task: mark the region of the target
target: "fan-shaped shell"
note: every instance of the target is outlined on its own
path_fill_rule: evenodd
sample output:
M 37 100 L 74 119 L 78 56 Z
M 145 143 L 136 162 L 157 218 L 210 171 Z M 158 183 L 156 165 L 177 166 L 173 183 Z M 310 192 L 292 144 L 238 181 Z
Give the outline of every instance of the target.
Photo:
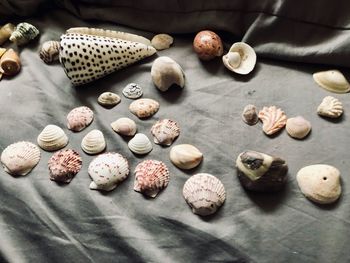
M 83 106 L 75 108 L 68 113 L 67 118 L 67 128 L 73 131 L 78 132 L 86 128 L 93 120 L 94 114 L 93 116 L 93 111 L 89 108 L 85 106 Z
M 65 149 L 57 152 L 52 155 L 48 162 L 48 166 L 50 173 L 50 179 L 58 182 L 69 183 L 73 178 L 80 170 L 82 166 L 82 159 L 79 154 L 79 153 L 74 150 L 70 149 Z
M 327 90 L 336 93 L 346 93 L 350 91 L 350 83 L 349 83 L 341 72 L 337 70 L 327 70 L 329 71 L 324 71 L 315 73 L 313 74 L 313 78 L 318 85 Z
M 131 103 L 129 107 L 129 110 L 135 115 L 140 118 L 146 118 L 151 116 L 155 114 L 159 109 L 159 103 L 156 101 L 152 99 L 145 98 L 143 99 L 138 99 Z
M 132 120 L 128 118 L 122 117 L 124 118 L 119 118 L 119 119 L 111 123 L 111 126 L 113 130 L 119 134 L 127 136 L 134 136 L 137 130 L 137 128 L 136 123 Z
M 262 120 L 263 124 L 263 130 L 267 135 L 271 135 L 277 132 L 281 129 L 286 125 L 287 117 L 283 111 L 275 106 L 272 106 L 268 107 L 263 107 L 263 109 L 259 112 L 258 117 Z
M 242 116 L 243 121 L 249 125 L 255 125 L 258 121 L 258 116 L 256 111 L 256 107 L 254 105 L 250 104 L 248 105 L 246 105 L 243 111 Z
M 122 92 L 125 97 L 131 99 L 135 99 L 139 98 L 143 95 L 143 91 L 142 87 L 135 83 L 129 83 L 123 90 Z
M 0 62 L 0 74 L 11 76 L 15 75 L 20 71 L 21 67 L 20 59 L 17 53 L 12 49 L 8 49 L 1 57 Z
M 26 175 L 37 165 L 40 160 L 41 154 L 39 148 L 34 144 L 30 142 L 24 141 L 20 141 L 22 142 L 17 142 L 10 145 L 5 148 L 1 155 L 1 162 L 6 172 L 13 175 Z
M 98 98 L 98 103 L 103 106 L 106 107 L 112 107 L 120 103 L 121 99 L 117 94 L 110 92 L 103 92 Z
M 52 41 L 47 41 L 42 44 L 39 54 L 39 56 L 44 62 L 48 64 L 58 60 L 60 47 L 60 43 L 58 41 L 54 41 L 50 40 Z
M 170 159 L 172 163 L 176 166 L 181 169 L 191 169 L 199 165 L 203 158 L 203 154 L 194 146 L 189 144 L 180 144 L 182 145 L 177 145 L 171 148 L 170 153 Z
M 205 173 L 200 173 L 192 176 L 188 179 L 184 185 L 183 190 L 183 195 L 186 201 L 191 208 L 193 213 L 198 215 L 205 216 L 210 215 L 216 212 L 218 208 L 222 206 L 226 198 L 226 192 L 224 187 L 221 181 L 213 175 Z
M 28 23 L 24 22 L 19 24 L 18 24 L 15 29 L 12 33 L 9 39 L 11 41 L 17 44 L 18 45 L 23 45 L 27 43 L 35 38 L 39 35 L 39 30 L 34 26 Z
M 145 160 L 137 165 L 135 169 L 135 177 L 134 190 L 150 197 L 155 198 L 162 189 L 166 188 L 168 184 L 170 179 L 169 170 L 163 162 L 155 160 Z
M 286 123 L 286 128 L 287 132 L 290 136 L 294 138 L 301 139 L 307 136 L 311 130 L 311 123 L 300 116 L 296 116 L 298 117 L 289 118 Z
M 47 151 L 55 151 L 60 149 L 64 147 L 68 144 L 68 138 L 63 130 L 59 127 L 55 125 L 47 125 L 38 136 L 37 138 L 37 142 L 39 146 L 43 149 Z
M 9 23 L 6 24 L 0 28 L 0 45 L 4 44 L 9 38 L 15 29 L 15 26 L 13 24 Z
M 154 142 L 157 144 L 163 145 L 170 146 L 177 137 L 178 137 L 180 133 L 180 129 L 179 125 L 175 121 L 168 119 L 158 120 L 153 126 L 152 125 L 151 132 L 154 137 Z
M 173 37 L 167 34 L 158 34 L 154 36 L 151 41 L 152 46 L 158 50 L 162 50 L 167 49 L 173 44 Z
M 317 109 L 317 113 L 321 116 L 323 116 L 331 118 L 337 118 L 341 116 L 343 112 L 343 106 L 341 102 L 338 99 L 331 96 L 326 96 L 322 101 L 320 105 L 319 105 Z
M 151 142 L 149 139 L 146 135 L 141 133 L 138 133 L 129 141 L 128 146 L 131 151 L 136 154 L 146 154 L 152 151 L 153 147 Z
M 97 154 L 102 152 L 106 147 L 106 142 L 103 133 L 99 130 L 94 129 L 84 136 L 81 143 L 81 147 L 85 153 L 90 154 Z
M 118 184 L 126 179 L 129 174 L 129 165 L 127 160 L 120 153 L 106 153 L 99 155 L 90 163 L 88 168 L 88 172 L 93 181 L 92 181 L 90 185 L 90 189 L 95 190 L 111 191 L 111 190 L 115 189 Z
M 205 31 L 200 31 L 195 37 L 193 43 L 194 50 L 197 54 L 200 59 L 205 61 L 213 59 L 216 57 L 221 56 L 223 53 L 223 45 L 221 39 L 217 34 L 213 32 L 208 30 L 203 30 Z

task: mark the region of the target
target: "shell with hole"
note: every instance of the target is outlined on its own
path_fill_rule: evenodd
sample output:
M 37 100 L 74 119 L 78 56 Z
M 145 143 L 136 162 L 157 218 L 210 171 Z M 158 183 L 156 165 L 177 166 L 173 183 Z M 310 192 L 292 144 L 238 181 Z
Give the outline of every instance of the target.
M 129 118 L 123 117 L 124 118 L 120 118 L 113 122 L 111 124 L 112 129 L 117 133 L 121 135 L 128 136 L 134 136 L 137 130 L 137 128 L 136 124 L 133 120 Z
M 84 106 L 80 106 L 73 109 L 68 113 L 67 118 L 67 128 L 73 131 L 78 132 L 86 128 L 93 120 L 94 115 L 92 110 L 88 107 Z
M 343 113 L 343 106 L 341 102 L 338 99 L 331 96 L 326 96 L 322 101 L 320 105 L 319 105 L 317 109 L 317 113 L 321 116 L 332 118 L 336 118 L 340 117 Z
M 55 151 L 60 149 L 64 147 L 68 144 L 68 138 L 64 131 L 59 127 L 55 125 L 47 125 L 38 136 L 37 138 L 37 142 L 40 147 L 44 150 L 49 151 Z
M 286 124 L 287 118 L 286 114 L 281 109 L 276 107 L 277 106 L 271 106 L 269 107 L 263 107 L 263 108 L 258 114 L 259 120 L 260 118 L 263 123 L 263 130 L 265 134 L 270 135 L 271 135 L 277 132 L 283 128 Z
M 201 162 L 203 158 L 203 154 L 199 150 L 199 149 L 192 145 L 188 144 L 182 144 L 174 146 L 173 146 L 170 151 L 170 159 L 172 163 L 176 166 L 181 169 L 185 169 L 185 170 L 194 168 L 198 166 Z
M 318 85 L 323 88 L 329 91 L 336 93 L 346 93 L 350 91 L 350 84 L 341 72 L 337 70 L 327 70 L 329 71 L 324 71 L 315 73 L 313 74 L 313 78 Z
M 156 113 L 159 109 L 160 106 L 158 102 L 152 99 L 144 98 L 142 99 L 138 99 L 132 102 L 129 106 L 129 108 L 130 112 L 137 116 L 139 118 L 146 118 L 150 117 Z
M 151 41 L 152 46 L 158 50 L 162 50 L 167 49 L 173 44 L 173 37 L 167 34 L 158 34 L 154 36 Z
M 15 29 L 12 33 L 9 39 L 11 41 L 18 45 L 22 45 L 26 44 L 30 41 L 34 39 L 39 35 L 39 31 L 36 27 L 31 24 L 24 22 L 19 24 L 18 24 Z
M 170 146 L 177 137 L 179 136 L 180 132 L 180 128 L 177 122 L 174 121 L 169 119 L 163 119 L 158 121 L 151 127 L 151 132 L 154 137 L 154 142 L 161 145 Z
M 286 130 L 289 135 L 294 138 L 298 139 L 302 139 L 306 137 L 309 134 L 311 130 L 311 123 L 305 119 L 301 116 L 296 116 L 298 117 L 289 118 L 286 123 Z
M 195 37 L 193 42 L 193 46 L 194 50 L 197 54 L 200 59 L 206 61 L 211 60 L 217 57 L 220 57 L 223 53 L 223 45 L 221 39 L 217 34 L 212 31 L 206 30 L 202 31 L 200 31 Z
M 128 146 L 129 148 L 133 153 L 141 155 L 146 154 L 152 151 L 153 147 L 151 142 L 148 137 L 144 134 L 140 133 L 138 133 L 128 142 Z
M 60 43 L 57 41 L 50 40 L 43 43 L 40 49 L 39 56 L 45 63 L 49 64 L 53 62 L 58 60 L 59 56 Z
M 9 49 L 1 56 L 0 61 L 0 80 L 2 75 L 13 76 L 17 74 L 20 71 L 21 67 L 20 59 L 17 53 L 12 49 Z
M 100 130 L 94 129 L 85 135 L 81 143 L 81 147 L 85 153 L 93 155 L 96 154 L 100 153 L 105 150 L 106 146 L 106 142 L 103 134 Z
M 15 30 L 15 26 L 12 24 L 10 23 L 8 23 L 6 24 L 0 28 L 0 45 L 4 44 L 10 37 L 14 30 Z
M 98 103 L 103 106 L 107 108 L 110 108 L 115 106 L 120 103 L 121 99 L 117 94 L 110 92 L 105 92 L 101 94 L 100 94 L 98 98 Z

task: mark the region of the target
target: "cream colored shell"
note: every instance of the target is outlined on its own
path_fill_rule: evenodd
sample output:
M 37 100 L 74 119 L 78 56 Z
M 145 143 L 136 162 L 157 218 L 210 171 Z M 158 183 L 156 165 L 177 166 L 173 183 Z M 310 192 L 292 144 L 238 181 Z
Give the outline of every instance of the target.
M 150 117 L 156 113 L 159 109 L 159 103 L 156 101 L 152 99 L 144 98 L 140 99 L 138 99 L 134 101 L 130 104 L 129 109 L 133 114 L 140 118 L 146 118 Z
M 298 117 L 289 118 L 286 123 L 286 130 L 289 135 L 294 138 L 301 139 L 307 136 L 311 130 L 311 123 L 300 116 L 296 116 Z
M 103 152 L 106 147 L 106 142 L 103 134 L 100 130 L 94 129 L 85 135 L 81 143 L 81 147 L 85 153 L 90 154 L 97 154 Z
M 158 50 L 162 50 L 167 49 L 173 44 L 173 37 L 167 34 L 158 34 L 154 36 L 151 41 L 152 46 Z
M 110 92 L 105 92 L 101 94 L 100 94 L 98 98 L 98 103 L 103 106 L 106 107 L 112 107 L 120 103 L 121 99 L 117 94 Z
M 346 93 L 350 91 L 350 84 L 341 72 L 337 70 L 327 70 L 329 71 L 324 71 L 315 73 L 313 74 L 313 78 L 318 85 L 327 90 L 336 93 Z
M 59 127 L 55 125 L 47 125 L 38 136 L 37 138 L 37 142 L 39 146 L 43 149 L 47 151 L 53 151 L 58 150 L 64 147 L 68 144 L 68 138 L 64 131 Z
M 203 154 L 194 146 L 189 144 L 180 144 L 182 145 L 177 145 L 171 148 L 170 153 L 170 159 L 174 165 L 181 169 L 191 169 L 199 165 L 203 158 Z
M 120 118 L 113 122 L 111 124 L 112 129 L 117 133 L 121 135 L 130 136 L 134 136 L 137 130 L 137 126 L 135 122 L 132 119 L 124 117 L 122 118 Z
M 323 116 L 331 118 L 336 118 L 340 117 L 343 113 L 343 106 L 341 102 L 338 99 L 331 96 L 326 96 L 322 101 L 320 105 L 319 105 L 317 109 L 317 113 L 321 116 Z
M 259 119 L 261 119 L 263 123 L 263 130 L 267 135 L 271 135 L 277 132 L 281 129 L 286 125 L 287 117 L 285 113 L 281 109 L 276 107 L 277 106 L 272 106 L 268 107 L 263 107 L 263 108 L 258 114 Z
M 153 147 L 151 142 L 148 137 L 144 134 L 140 133 L 138 133 L 129 141 L 128 146 L 131 151 L 136 154 L 146 154 L 152 151 Z

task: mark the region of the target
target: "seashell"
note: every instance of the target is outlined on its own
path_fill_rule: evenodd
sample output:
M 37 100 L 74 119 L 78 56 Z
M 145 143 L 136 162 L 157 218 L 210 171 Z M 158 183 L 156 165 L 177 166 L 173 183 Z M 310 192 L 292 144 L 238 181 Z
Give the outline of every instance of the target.
M 307 198 L 314 202 L 321 204 L 327 204 L 332 203 L 339 199 L 341 194 L 340 173 L 338 169 L 332 166 L 324 164 L 313 165 L 307 166 L 298 171 L 296 178 L 301 191 Z
M 326 96 L 322 101 L 320 105 L 319 105 L 317 109 L 317 113 L 321 116 L 323 116 L 331 118 L 337 118 L 341 116 L 343 112 L 343 108 L 342 104 L 338 99 L 331 96 Z
M 81 143 L 81 147 L 85 153 L 90 154 L 97 154 L 102 152 L 106 147 L 106 142 L 103 133 L 99 130 L 94 129 L 84 136 Z
M 129 109 L 133 114 L 140 118 L 146 118 L 150 117 L 156 113 L 159 109 L 159 103 L 156 101 L 152 99 L 145 98 L 143 99 L 138 99 L 130 104 Z
M 271 135 L 277 132 L 281 129 L 286 125 L 287 117 L 283 111 L 275 106 L 271 106 L 269 107 L 265 107 L 260 111 L 258 115 L 259 119 L 261 119 L 263 123 L 263 130 L 267 135 Z
M 13 49 L 9 49 L 1 56 L 0 61 L 0 80 L 2 74 L 10 76 L 16 75 L 20 70 L 21 66 L 20 60 L 18 55 Z
M 140 133 L 138 133 L 129 141 L 128 146 L 131 151 L 136 154 L 146 154 L 152 151 L 153 147 L 151 142 L 148 137 L 144 134 Z
M 173 37 L 167 34 L 158 34 L 154 36 L 151 41 L 152 46 L 158 50 L 162 50 L 167 49 L 173 44 Z
M 223 53 L 223 45 L 220 37 L 215 33 L 211 31 L 207 30 L 203 31 L 201 31 L 195 36 L 193 44 L 194 50 L 197 54 L 200 59 L 205 61 L 213 59 L 216 57 L 221 56 Z
M 185 78 L 184 73 L 180 65 L 171 58 L 164 56 L 158 58 L 153 62 L 151 70 L 152 81 L 157 88 L 162 91 L 167 91 L 172 85 L 176 85 L 183 88 L 185 84 Z
M 6 24 L 0 28 L 0 45 L 4 44 L 10 37 L 14 30 L 15 30 L 15 26 L 12 24 L 10 23 L 8 23 Z
M 113 38 L 92 35 L 74 34 L 66 34 L 61 36 L 60 48 L 60 60 L 68 77 L 74 86 L 81 85 L 103 77 L 117 70 L 124 68 L 156 53 L 156 49 L 151 46 L 136 42 Z
M 59 127 L 55 125 L 47 125 L 38 136 L 37 138 L 37 142 L 39 146 L 43 149 L 47 151 L 55 151 L 60 149 L 64 147 L 68 144 L 68 138 L 63 130 Z
M 15 29 L 12 33 L 9 39 L 11 41 L 18 45 L 23 45 L 27 43 L 35 38 L 39 35 L 39 30 L 34 26 L 28 23 L 24 22 L 19 24 L 18 24 Z
M 56 41 L 48 41 L 44 42 L 40 49 L 39 56 L 44 62 L 48 64 L 58 60 L 60 47 L 60 42 Z
M 163 162 L 155 160 L 145 160 L 137 165 L 135 169 L 135 175 L 134 190 L 143 194 L 150 197 L 155 198 L 162 189 L 166 188 L 170 180 L 169 170 Z
M 88 172 L 93 181 L 90 184 L 89 188 L 93 190 L 97 190 L 110 191 L 116 188 L 117 185 L 128 177 L 129 173 L 129 165 L 127 159 L 120 154 L 111 152 L 112 153 L 106 153 L 98 155 L 89 165 Z
M 287 132 L 291 137 L 299 139 L 302 139 L 308 135 L 311 130 L 311 123 L 300 116 L 296 116 L 298 117 L 289 118 L 286 123 L 286 128 Z
M 349 83 L 341 72 L 337 70 L 327 70 L 329 71 L 324 71 L 315 73 L 313 74 L 313 78 L 318 85 L 327 90 L 336 93 L 346 93 L 350 91 L 350 83 Z
M 129 83 L 123 90 L 122 92 L 125 97 L 131 99 L 135 99 L 139 98 L 143 95 L 143 91 L 141 87 L 138 85 L 134 83 Z
M 55 153 L 51 157 L 48 162 L 48 166 L 50 173 L 50 180 L 65 183 L 69 183 L 73 178 L 80 170 L 82 166 L 82 159 L 79 154 L 79 153 L 74 150 L 70 149 L 64 149 L 66 150 L 61 150 Z
M 128 118 L 119 118 L 119 119 L 111 123 L 111 126 L 114 131 L 121 135 L 130 136 L 134 136 L 137 130 L 137 128 L 136 123 L 132 120 Z
M 263 153 L 252 151 L 246 151 L 238 155 L 236 162 L 237 174 L 241 184 L 245 189 L 255 191 L 261 191 L 265 192 L 270 191 L 278 191 L 282 189 L 285 184 L 287 180 L 287 175 L 288 167 L 286 163 L 283 159 L 276 157 L 271 156 Z
M 78 132 L 86 128 L 92 121 L 94 116 L 92 110 L 89 108 L 85 106 L 81 106 L 75 108 L 68 113 L 67 118 L 67 128 L 73 131 Z
M 254 105 L 250 104 L 248 105 L 246 105 L 243 111 L 242 116 L 243 121 L 249 125 L 255 125 L 258 121 L 258 116 L 256 111 L 256 107 Z
M 182 145 L 177 145 L 171 148 L 170 153 L 170 159 L 172 163 L 176 166 L 181 169 L 191 169 L 199 165 L 203 158 L 203 154 L 194 146 L 189 144 L 180 144 Z
M 6 51 L 6 49 L 5 48 L 1 48 L 0 46 L 0 59 L 2 56 Z
M 157 144 L 163 145 L 170 146 L 173 142 L 179 135 L 180 134 L 180 130 L 179 125 L 175 121 L 168 119 L 158 120 L 153 126 L 152 125 L 151 132 L 154 137 L 154 142 Z
M 103 106 L 106 107 L 112 107 L 120 103 L 121 99 L 117 94 L 110 92 L 103 92 L 98 98 L 98 103 Z
M 232 45 L 228 53 L 222 57 L 223 62 L 226 68 L 233 72 L 245 75 L 251 72 L 254 68 L 256 63 L 256 58 L 257 60 L 256 54 L 253 48 L 247 44 L 242 42 L 237 42 Z
M 20 141 L 22 142 L 17 142 L 10 145 L 5 148 L 1 155 L 1 162 L 5 171 L 10 174 L 15 175 L 21 175 L 23 176 L 31 172 L 32 169 L 39 163 L 41 155 L 39 148 L 34 144 L 30 142 L 24 141 Z
M 220 208 L 225 201 L 226 197 L 226 192 L 224 187 L 222 183 L 219 179 L 212 175 L 207 173 L 200 173 L 192 176 L 188 179 L 184 185 L 183 190 L 183 195 L 186 201 L 191 208 L 193 213 L 201 216 L 205 216 L 213 214 Z

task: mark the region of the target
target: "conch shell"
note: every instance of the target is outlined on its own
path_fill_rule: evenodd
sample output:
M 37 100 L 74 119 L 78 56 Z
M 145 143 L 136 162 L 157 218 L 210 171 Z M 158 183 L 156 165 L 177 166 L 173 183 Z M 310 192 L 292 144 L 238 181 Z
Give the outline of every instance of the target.
M 35 38 L 39 35 L 39 30 L 34 26 L 28 23 L 24 22 L 17 25 L 15 30 L 12 33 L 9 39 L 11 41 L 17 44 L 18 45 L 23 45 L 27 43 Z

